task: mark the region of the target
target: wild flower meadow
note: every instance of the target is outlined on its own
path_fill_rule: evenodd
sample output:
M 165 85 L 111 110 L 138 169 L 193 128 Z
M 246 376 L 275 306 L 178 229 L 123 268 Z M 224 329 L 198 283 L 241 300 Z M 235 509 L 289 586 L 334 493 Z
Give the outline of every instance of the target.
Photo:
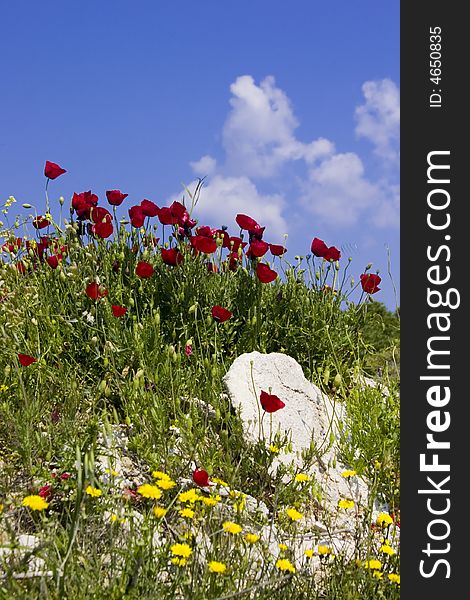
M 60 193 L 61 165 L 45 162 L 45 211 L 10 222 L 15 199 L 11 196 L 2 207 L 0 281 L 0 598 L 139 598 L 180 599 L 265 598 L 399 598 L 399 432 L 398 365 L 397 318 L 375 300 L 382 278 L 369 266 L 358 271 L 339 249 L 314 236 L 307 255 L 289 262 L 286 246 L 269 244 L 269 232 L 248 215 L 236 214 L 227 226 L 198 223 L 196 206 L 203 193 L 203 182 L 167 207 L 146 199 L 137 204 L 119 190 L 74 193 L 69 207 Z M 348 510 L 355 523 L 354 555 L 339 554 L 319 533 L 299 555 L 305 519 L 313 514 L 321 491 L 307 469 L 316 456 L 305 456 L 305 469 L 271 469 L 274 458 L 286 450 L 287 440 L 273 439 L 268 446 L 245 441 L 239 417 L 230 407 L 221 380 L 237 355 L 251 351 L 287 353 L 300 363 L 307 378 L 347 408 L 346 431 L 340 442 L 348 481 L 358 475 L 370 482 L 371 500 L 378 499 L 388 508 L 379 514 L 359 514 L 352 499 L 339 500 L 338 515 Z M 268 389 L 260 391 L 260 410 L 282 414 L 285 403 Z M 365 374 L 380 381 L 380 386 L 363 386 Z M 127 218 L 117 218 L 117 207 L 127 205 Z M 61 211 L 57 223 L 51 213 Z

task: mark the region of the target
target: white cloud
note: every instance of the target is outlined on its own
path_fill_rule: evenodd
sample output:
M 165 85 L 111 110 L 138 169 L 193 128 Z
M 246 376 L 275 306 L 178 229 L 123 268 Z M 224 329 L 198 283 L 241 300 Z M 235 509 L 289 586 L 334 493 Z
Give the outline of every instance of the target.
M 190 165 L 195 175 L 204 176 L 208 176 L 215 172 L 217 162 L 214 158 L 208 155 L 205 155 L 197 161 L 190 162 Z
M 227 177 L 216 174 L 202 189 L 199 201 L 195 210 L 195 215 L 201 225 L 206 224 L 219 227 L 225 225 L 229 227 L 229 231 L 233 234 L 238 227 L 234 221 L 237 213 L 247 214 L 266 227 L 267 237 L 271 242 L 281 243 L 283 234 L 288 233 L 288 226 L 282 214 L 286 202 L 280 194 L 261 194 L 251 180 L 244 176 L 240 177 Z M 191 190 L 195 189 L 196 181 L 186 186 Z M 171 200 L 180 200 L 181 196 L 175 196 Z
M 250 75 L 244 75 L 237 78 L 231 85 L 230 109 L 223 127 L 222 142 L 225 155 L 220 163 L 208 154 L 190 164 L 195 175 L 208 175 L 196 213 L 201 222 L 213 225 L 227 224 L 232 231 L 235 215 L 240 212 L 248 214 L 267 227 L 267 236 L 270 241 L 281 240 L 287 229 L 283 211 L 287 208 L 287 200 L 278 193 L 264 193 L 265 189 L 275 189 L 284 168 L 297 161 L 303 173 L 297 169 L 291 188 L 298 189 L 297 197 L 290 198 L 290 214 L 297 214 L 297 208 L 313 214 L 319 223 L 347 228 L 365 222 L 372 228 L 397 226 L 399 219 L 399 197 L 396 171 L 399 137 L 399 90 L 392 80 L 368 81 L 362 86 L 365 102 L 356 109 L 356 134 L 371 141 L 388 179 L 373 181 L 368 178 L 361 158 L 354 152 L 337 153 L 334 145 L 331 141 L 321 137 L 307 143 L 298 140 L 294 132 L 299 125 L 288 96 L 276 85 L 273 76 L 267 76 L 258 86 Z M 262 194 L 255 183 L 259 178 L 264 180 Z
M 369 140 L 374 144 L 376 154 L 382 158 L 388 160 L 396 161 L 399 154 L 398 150 L 400 117 L 400 106 L 399 91 L 394 82 L 389 79 L 385 79 L 378 81 L 368 81 L 363 84 L 362 89 L 366 103 L 356 108 L 355 114 L 357 123 L 356 134 Z
M 389 185 L 370 182 L 364 175 L 364 167 L 360 158 L 354 153 L 336 154 L 325 160 L 317 167 L 310 169 L 307 180 L 303 185 L 303 192 L 299 200 L 307 210 L 314 215 L 319 223 L 340 227 L 355 226 L 360 220 L 376 226 L 389 226 L 398 222 L 398 215 L 396 203 L 396 189 L 389 190 Z
M 223 144 L 226 154 L 226 168 L 228 172 L 255 177 L 270 177 L 276 174 L 285 162 L 295 160 L 303 159 L 310 163 L 333 152 L 335 148 L 330 141 L 320 138 L 309 143 L 303 143 L 295 138 L 294 131 L 298 126 L 298 122 L 293 113 L 290 101 L 285 93 L 275 85 L 273 76 L 266 77 L 258 87 L 250 75 L 239 76 L 230 87 L 232 94 L 230 101 L 231 109 L 223 128 Z

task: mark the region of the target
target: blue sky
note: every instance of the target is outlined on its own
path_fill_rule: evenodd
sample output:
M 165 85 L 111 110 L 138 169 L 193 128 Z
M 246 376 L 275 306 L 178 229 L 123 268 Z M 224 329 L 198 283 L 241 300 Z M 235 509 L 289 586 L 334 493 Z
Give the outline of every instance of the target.
M 240 0 L 236 2 L 127 0 L 66 2 L 19 0 L 2 6 L 2 82 L 0 124 L 0 200 L 12 195 L 44 212 L 44 160 L 57 162 L 69 172 L 50 184 L 50 201 L 89 189 L 98 194 L 102 205 L 106 206 L 105 190 L 118 188 L 129 194 L 126 207 L 147 197 L 161 206 L 183 195 L 182 183 L 192 187 L 197 176 L 208 176 L 196 214 L 201 224 L 226 225 L 236 234 L 235 213 L 244 211 L 266 226 L 266 241 L 280 243 L 287 232 L 288 257 L 308 253 L 313 236 L 342 248 L 344 258 L 353 257 L 350 271 L 357 279 L 368 261 L 381 272 L 383 289 L 374 297 L 395 308 L 393 285 L 387 273 L 387 247 L 390 251 L 393 282 L 399 289 L 399 2 L 333 0 L 329 2 L 309 0 Z

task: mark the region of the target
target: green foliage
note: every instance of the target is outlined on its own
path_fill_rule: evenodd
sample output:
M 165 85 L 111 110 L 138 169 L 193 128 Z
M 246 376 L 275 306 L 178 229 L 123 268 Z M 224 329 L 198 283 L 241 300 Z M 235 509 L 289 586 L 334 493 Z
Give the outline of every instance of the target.
M 228 494 L 226 501 L 247 530 L 275 523 L 295 545 L 301 536 L 283 513 L 289 505 L 301 511 L 314 510 L 322 492 L 314 480 L 301 485 L 290 468 L 271 470 L 277 452 L 283 452 L 289 441 L 275 438 L 276 451 L 244 441 L 241 423 L 223 395 L 222 378 L 235 358 L 245 352 L 283 352 L 298 360 L 308 378 L 348 406 L 347 437 L 341 442 L 345 461 L 372 482 L 375 492 L 398 512 L 399 419 L 397 370 L 390 379 L 386 368 L 381 382 L 388 386 L 388 396 L 373 388 L 364 389 L 357 376 L 391 362 L 389 351 L 398 345 L 398 320 L 378 302 L 355 306 L 338 286 L 338 268 L 324 262 L 291 265 L 278 257 L 274 266 L 282 275 L 272 285 L 259 282 L 250 264 L 233 272 L 226 268 L 219 249 L 214 258 L 219 273 L 208 273 L 205 255 L 193 256 L 183 247 L 184 263 L 173 268 L 163 264 L 159 252 L 143 245 L 142 233 L 121 231 L 115 242 L 95 241 L 85 245 L 71 227 L 58 241 L 68 246 L 67 258 L 55 270 L 34 258 L 34 251 L 24 255 L 25 274 L 16 269 L 17 258 L 1 264 L 0 367 L 3 382 L 0 394 L 0 543 L 26 531 L 44 540 L 33 554 L 44 559 L 51 576 L 20 580 L 11 576 L 20 567 L 13 561 L 5 565 L 8 577 L 0 581 L 0 597 L 81 598 L 200 598 L 232 597 L 241 589 L 252 590 L 257 598 L 399 598 L 399 587 L 384 576 L 382 581 L 344 556 L 321 558 L 322 585 L 310 574 L 307 557 L 303 568 L 293 573 L 279 570 L 268 544 L 252 547 L 239 536 L 231 545 L 220 528 L 220 518 L 199 502 L 193 527 L 199 537 L 204 533 L 212 545 L 192 548 L 197 557 L 184 568 L 173 565 L 170 544 L 188 541 L 178 513 L 180 488 L 163 492 L 169 517 L 158 523 L 147 500 L 127 501 L 94 468 L 99 433 L 112 426 L 124 427 L 129 438 L 128 452 L 148 482 L 154 469 L 165 470 L 175 481 L 188 476 L 194 462 L 227 483 L 231 490 L 241 490 L 266 503 L 270 519 L 247 517 L 236 506 L 242 497 Z M 21 499 L 48 483 L 56 492 L 46 515 L 21 508 Z M 370 526 L 358 522 L 358 560 L 378 556 L 370 537 Z M 138 260 L 150 261 L 156 271 L 150 279 L 140 279 L 134 271 Z M 209 559 L 228 563 L 228 576 L 216 575 L 202 566 Z M 108 295 L 94 301 L 85 294 L 86 285 L 97 280 Z M 211 315 L 213 305 L 224 306 L 234 314 L 226 323 L 217 323 Z M 27 367 L 19 366 L 19 352 L 38 359 Z M 93 498 L 84 491 L 89 484 L 102 489 L 103 497 Z M 113 316 L 112 304 L 129 308 L 124 317 Z M 388 573 L 399 571 L 396 555 L 386 567 Z M 317 458 L 314 452 L 305 457 L 305 469 Z M 123 546 L 119 527 L 130 528 Z M 72 473 L 72 478 L 58 481 L 61 473 Z M 261 554 L 259 571 L 252 567 Z M 204 402 L 203 412 L 193 399 Z

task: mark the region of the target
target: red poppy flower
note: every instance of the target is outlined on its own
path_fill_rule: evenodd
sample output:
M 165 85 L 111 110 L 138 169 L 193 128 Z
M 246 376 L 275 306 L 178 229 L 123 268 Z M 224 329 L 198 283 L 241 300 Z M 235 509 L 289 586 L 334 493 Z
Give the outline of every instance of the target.
M 99 283 L 94 282 L 90 282 L 87 286 L 85 290 L 86 295 L 93 300 L 97 300 L 100 298 L 107 296 L 108 292 L 105 288 L 100 287 Z
M 229 267 L 230 271 L 235 271 L 237 270 L 239 265 L 240 259 L 237 252 L 231 252 L 228 259 L 229 261 Z
M 74 193 L 72 200 L 72 208 L 74 208 L 77 214 L 78 220 L 86 220 L 90 218 L 92 208 L 97 206 L 98 202 L 98 196 L 90 191 L 83 192 L 79 194 Z
M 381 283 L 381 277 L 376 274 L 361 274 L 360 276 L 361 284 L 363 291 L 369 294 L 373 294 L 379 291 L 381 289 L 377 286 Z
M 257 224 L 254 228 L 249 230 L 250 237 L 250 241 L 253 239 L 262 240 L 263 235 L 265 230 L 265 227 L 261 227 L 261 226 Z
M 71 474 L 67 472 L 65 472 L 61 474 L 60 477 L 61 480 L 68 480 L 71 476 Z
M 173 216 L 178 220 L 176 221 L 183 220 L 186 212 L 187 215 L 187 212 L 185 206 L 181 203 L 177 201 L 175 201 L 171 204 L 170 209 L 170 211 Z
M 166 249 L 162 247 L 161 252 L 162 259 L 164 263 L 171 266 L 175 266 L 182 263 L 184 259 L 183 255 L 175 248 Z
M 258 223 L 255 220 L 248 216 L 243 214 L 237 214 L 235 219 L 240 228 L 246 230 L 255 230 L 260 227 Z
M 261 257 L 265 255 L 269 248 L 269 244 L 261 240 L 253 239 L 253 241 L 251 242 L 246 254 L 250 258 L 257 257 Z
M 59 263 L 59 259 L 57 255 L 52 255 L 54 256 L 48 256 L 46 259 L 47 262 L 52 269 L 56 269 L 57 268 Z
M 29 355 L 21 353 L 18 354 L 18 359 L 20 363 L 21 366 L 26 367 L 37 361 L 37 359 Z
M 269 243 L 269 248 L 272 255 L 275 256 L 282 256 L 287 250 L 286 248 L 280 245 L 270 244 Z
M 336 261 L 340 259 L 341 253 L 335 246 L 331 246 L 330 248 L 329 246 L 324 256 L 325 260 L 329 261 L 331 260 Z
M 37 229 L 42 229 L 47 227 L 50 225 L 50 221 L 46 218 L 43 216 L 37 216 L 32 222 L 33 226 Z
M 323 241 L 318 238 L 314 238 L 311 245 L 311 250 L 314 255 L 318 257 L 323 258 L 324 257 L 328 250 L 328 246 L 326 245 L 324 241 Z
M 128 211 L 132 226 L 136 228 L 139 228 L 143 226 L 145 219 L 145 215 L 141 207 L 142 206 L 132 206 Z
M 196 469 L 195 471 L 194 469 L 192 476 L 193 480 L 198 486 L 202 487 L 206 487 L 210 485 L 209 477 L 207 472 L 205 470 L 201 469 Z
M 44 175 L 49 179 L 53 180 L 55 179 L 66 172 L 66 170 L 62 168 L 57 164 L 46 160 L 45 164 Z
M 188 357 L 192 355 L 193 353 L 193 349 L 191 344 L 186 344 L 185 349 L 185 355 Z
M 93 224 L 92 229 L 92 233 L 97 236 L 103 239 L 109 237 L 113 232 L 113 226 L 112 222 L 105 220 L 107 221 L 100 222 Z
M 196 229 L 196 232 L 197 236 L 202 236 L 210 238 L 213 238 L 217 230 L 208 226 L 201 226 Z
M 123 193 L 119 190 L 110 190 L 106 191 L 106 196 L 109 203 L 110 204 L 114 206 L 119 206 L 128 195 Z
M 160 209 L 159 208 L 155 203 L 149 200 L 145 199 L 141 201 L 140 206 L 145 216 L 150 217 L 156 217 Z
M 173 225 L 177 223 L 178 222 L 178 218 L 172 214 L 171 209 L 168 207 L 161 207 L 158 212 L 158 216 L 159 220 L 162 225 Z
M 278 396 L 270 394 L 264 391 L 261 391 L 260 398 L 260 402 L 262 407 L 266 412 L 271 413 L 276 412 L 276 411 L 285 407 L 285 403 L 281 400 L 280 400 Z
M 121 317 L 126 313 L 128 309 L 125 307 L 120 306 L 116 305 L 112 305 L 112 311 L 114 316 L 117 317 Z
M 52 497 L 52 486 L 50 485 L 45 485 L 41 487 L 40 487 L 38 491 L 38 495 L 44 499 L 49 501 Z
M 226 321 L 231 318 L 232 314 L 231 312 L 224 308 L 220 306 L 217 305 L 212 307 L 212 311 L 211 312 L 213 317 L 217 322 L 221 322 L 222 323 Z
M 139 261 L 136 267 L 135 272 L 138 277 L 143 278 L 150 278 L 154 273 L 154 269 L 152 265 L 145 261 Z
M 263 263 L 258 263 L 256 270 L 257 278 L 263 283 L 269 283 L 273 281 L 277 278 L 278 274 L 267 265 Z
M 210 254 L 216 251 L 217 245 L 216 241 L 212 238 L 206 237 L 202 235 L 198 235 L 191 238 L 191 245 L 199 251 L 206 254 Z

